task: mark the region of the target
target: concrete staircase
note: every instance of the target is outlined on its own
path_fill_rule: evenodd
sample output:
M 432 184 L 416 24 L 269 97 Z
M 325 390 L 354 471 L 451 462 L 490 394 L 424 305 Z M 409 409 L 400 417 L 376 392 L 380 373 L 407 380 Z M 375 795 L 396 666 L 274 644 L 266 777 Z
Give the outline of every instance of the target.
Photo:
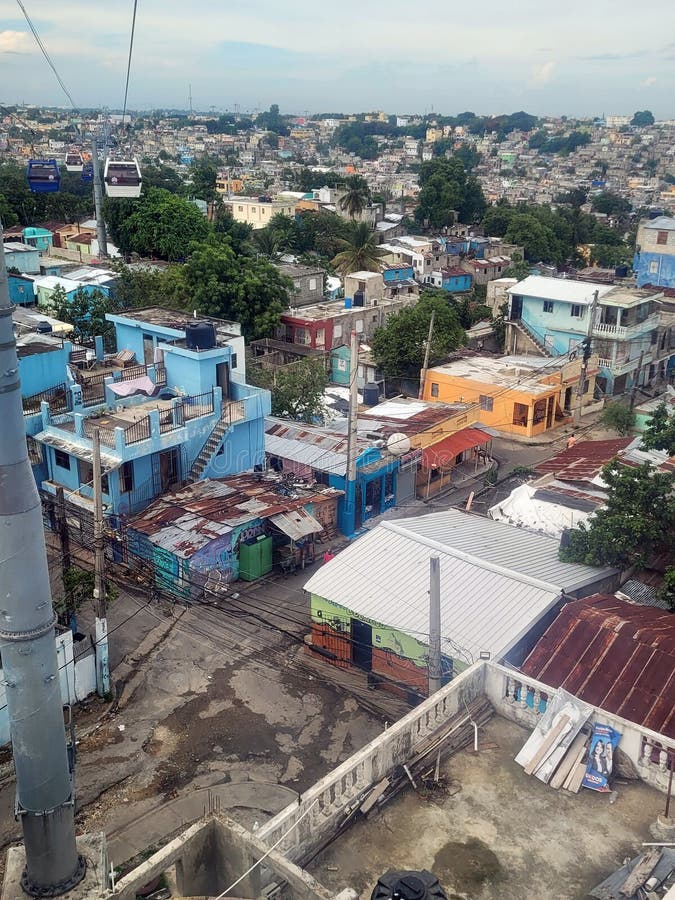
M 231 419 L 228 404 L 224 403 L 222 408 L 221 417 L 214 427 L 203 447 L 193 463 L 186 480 L 189 483 L 194 483 L 202 478 L 203 472 L 220 445 L 224 436 L 231 424 Z
M 517 329 L 520 333 L 532 347 L 537 354 L 546 357 L 553 357 L 554 355 L 551 351 L 529 327 L 522 319 L 517 320 L 510 320 L 509 324 L 513 327 Z

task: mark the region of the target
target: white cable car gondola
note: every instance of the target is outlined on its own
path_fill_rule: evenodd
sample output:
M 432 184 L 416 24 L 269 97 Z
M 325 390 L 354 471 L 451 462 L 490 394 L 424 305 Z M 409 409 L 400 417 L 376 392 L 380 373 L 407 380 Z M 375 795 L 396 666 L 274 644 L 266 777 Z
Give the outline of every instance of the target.
M 142 175 L 136 157 L 131 160 L 115 160 L 108 157 L 105 162 L 104 177 L 106 195 L 112 198 L 139 198 L 141 193 Z
M 70 151 L 66 153 L 65 163 L 65 167 L 68 172 L 82 172 L 84 164 L 84 161 L 82 155 L 79 151 Z

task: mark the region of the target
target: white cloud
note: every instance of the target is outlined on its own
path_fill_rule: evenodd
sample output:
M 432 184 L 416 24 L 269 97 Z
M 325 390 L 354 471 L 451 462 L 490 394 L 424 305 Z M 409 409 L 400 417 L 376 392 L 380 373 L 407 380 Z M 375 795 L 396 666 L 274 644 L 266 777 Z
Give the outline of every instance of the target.
M 548 61 L 544 63 L 534 66 L 532 72 L 532 81 L 536 84 L 543 85 L 547 84 L 551 81 L 555 67 L 555 61 Z
M 31 46 L 28 34 L 23 32 L 8 30 L 0 31 L 0 53 L 25 53 L 29 51 Z
M 641 82 L 641 87 L 652 87 L 657 83 L 658 79 L 654 76 L 650 76 Z

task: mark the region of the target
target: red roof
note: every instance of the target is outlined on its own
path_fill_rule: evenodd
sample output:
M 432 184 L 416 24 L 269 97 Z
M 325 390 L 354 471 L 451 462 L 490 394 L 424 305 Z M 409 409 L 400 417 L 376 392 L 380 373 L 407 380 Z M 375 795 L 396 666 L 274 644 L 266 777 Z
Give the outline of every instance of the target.
M 620 451 L 625 449 L 634 438 L 628 437 L 599 441 L 584 441 L 576 443 L 574 447 L 562 451 L 558 454 L 538 464 L 534 469 L 541 474 L 554 474 L 559 480 L 575 482 L 590 482 L 599 474 L 605 464 L 612 460 Z
M 422 453 L 422 465 L 426 468 L 431 468 L 446 465 L 453 462 L 456 456 L 465 450 L 485 444 L 492 440 L 492 436 L 478 428 L 470 427 L 461 430 L 424 449 Z
M 523 665 L 523 673 L 556 688 L 561 687 L 585 701 L 671 738 L 675 738 L 675 615 L 659 609 L 629 603 L 612 596 L 598 594 L 568 603 L 535 646 Z

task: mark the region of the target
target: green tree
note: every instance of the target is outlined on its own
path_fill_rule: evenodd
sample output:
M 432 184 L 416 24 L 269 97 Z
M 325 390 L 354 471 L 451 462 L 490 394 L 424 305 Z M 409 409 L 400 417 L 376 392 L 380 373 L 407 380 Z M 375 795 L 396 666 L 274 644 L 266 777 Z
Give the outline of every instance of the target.
M 675 473 L 661 473 L 648 463 L 634 468 L 615 460 L 603 467 L 602 478 L 607 487 L 607 501 L 605 506 L 597 510 L 587 524 L 582 524 L 569 532 L 569 545 L 560 551 L 562 560 L 593 565 L 611 565 L 624 569 L 632 565 L 644 566 L 661 553 L 672 553 L 672 536 L 675 525 L 675 499 L 673 492 Z
M 514 251 L 511 263 L 502 274 L 502 277 L 511 278 L 516 278 L 520 281 L 527 277 L 530 273 L 530 265 L 525 261 L 520 253 Z
M 217 195 L 216 188 L 216 181 L 218 173 L 218 166 L 212 158 L 206 156 L 201 158 L 192 164 L 190 172 L 191 180 L 191 195 L 210 203 L 214 201 Z
M 269 227 L 253 231 L 252 239 L 256 249 L 261 255 L 271 260 L 277 260 L 279 256 L 281 244 L 277 233 Z
M 507 241 L 524 247 L 526 258 L 531 261 L 553 261 L 557 263 L 562 261 L 563 255 L 560 244 L 551 228 L 544 224 L 534 215 L 523 212 L 516 212 L 512 217 L 504 236 Z
M 598 212 L 609 215 L 625 215 L 631 211 L 631 203 L 619 195 L 609 191 L 602 191 L 593 197 L 591 203 L 593 209 Z
M 653 414 L 642 436 L 642 445 L 649 449 L 665 450 L 669 456 L 675 456 L 675 414 L 670 412 L 665 402 L 659 405 Z
M 608 403 L 602 411 L 601 422 L 605 427 L 610 428 L 621 435 L 629 435 L 634 427 L 636 418 L 634 411 L 626 404 L 618 401 Z
M 212 235 L 206 242 L 191 244 L 189 259 L 180 270 L 181 288 L 178 293 L 181 304 L 187 310 L 198 309 L 202 313 L 239 322 L 246 341 L 271 336 L 279 322 L 281 313 L 289 306 L 294 283 L 265 259 L 236 254 L 229 244 Z
M 668 604 L 670 610 L 675 611 L 675 566 L 670 566 L 665 571 L 662 584 L 658 592 L 660 598 Z
M 290 364 L 275 372 L 260 366 L 249 366 L 249 376 L 254 384 L 272 391 L 272 415 L 309 423 L 323 420 L 325 413 L 324 393 L 328 383 L 328 377 L 323 359 L 316 357 L 309 357 Z
M 367 205 L 370 198 L 370 191 L 366 181 L 362 176 L 354 175 L 347 179 L 346 184 L 346 193 L 340 198 L 339 203 L 340 208 L 348 214 L 352 219 L 359 215 Z
M 653 113 L 649 110 L 644 110 L 642 111 L 636 111 L 631 121 L 631 125 L 639 127 L 654 125 L 655 121 Z
M 63 289 L 59 284 L 50 295 L 49 306 L 55 318 L 73 325 L 73 336 L 80 341 L 90 342 L 96 336 L 100 335 L 109 340 L 114 334 L 114 326 L 104 318 L 107 313 L 112 313 L 119 310 L 119 302 L 97 289 L 88 292 L 83 288 L 78 289 L 70 300 Z
M 429 291 L 424 293 L 415 306 L 405 308 L 389 317 L 385 325 L 376 330 L 371 344 L 375 361 L 387 376 L 417 376 L 422 367 L 432 310 L 434 314 L 434 326 L 430 351 L 430 364 L 435 364 L 445 359 L 450 352 L 461 345 L 465 336 L 456 307 L 451 297 L 445 291 Z
M 4 228 L 9 228 L 18 224 L 19 218 L 15 210 L 11 206 L 6 197 L 0 193 L 0 220 Z
M 332 261 L 337 271 L 344 275 L 359 271 L 380 271 L 382 251 L 378 247 L 375 235 L 367 223 L 353 223 L 348 239 L 340 239 L 339 244 L 342 248 Z
M 211 230 L 199 209 L 191 202 L 162 189 L 152 188 L 143 197 L 133 202 L 130 214 L 120 222 L 115 222 L 113 235 L 121 250 L 138 254 L 142 256 L 154 256 L 171 261 L 184 259 L 189 242 L 204 240 Z

